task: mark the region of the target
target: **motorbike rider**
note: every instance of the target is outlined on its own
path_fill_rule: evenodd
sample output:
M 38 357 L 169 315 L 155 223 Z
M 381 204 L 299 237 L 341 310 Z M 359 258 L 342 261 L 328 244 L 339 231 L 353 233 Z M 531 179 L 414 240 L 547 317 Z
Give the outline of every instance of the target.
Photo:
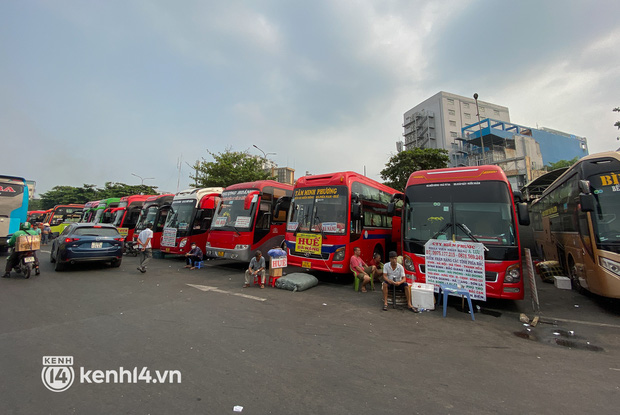
M 37 235 L 37 232 L 31 229 L 31 226 L 29 222 L 24 223 L 20 224 L 20 230 L 14 233 L 8 241 L 8 247 L 14 247 L 16 243 L 18 237 L 24 235 Z M 9 278 L 11 270 L 18 265 L 21 252 L 13 251 L 7 259 L 7 261 L 3 278 Z M 35 259 L 35 275 L 40 275 L 38 256 L 37 258 L 36 251 L 32 251 L 33 255 Z

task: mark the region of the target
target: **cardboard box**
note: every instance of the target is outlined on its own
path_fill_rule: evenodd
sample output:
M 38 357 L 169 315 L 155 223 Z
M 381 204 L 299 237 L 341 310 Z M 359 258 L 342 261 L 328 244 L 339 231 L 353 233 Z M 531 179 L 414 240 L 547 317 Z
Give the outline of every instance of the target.
M 554 276 L 554 284 L 556 288 L 569 290 L 572 288 L 570 278 L 562 276 Z
M 418 283 L 413 283 L 411 286 L 411 296 L 412 306 L 417 308 L 421 308 L 429 310 L 435 310 L 434 284 Z
M 41 239 L 40 235 L 22 235 L 17 238 L 15 246 L 15 251 L 19 252 L 36 250 L 40 250 L 40 245 Z
M 269 271 L 269 276 L 273 276 L 280 277 L 282 276 L 282 273 L 283 269 L 281 268 L 270 268 Z

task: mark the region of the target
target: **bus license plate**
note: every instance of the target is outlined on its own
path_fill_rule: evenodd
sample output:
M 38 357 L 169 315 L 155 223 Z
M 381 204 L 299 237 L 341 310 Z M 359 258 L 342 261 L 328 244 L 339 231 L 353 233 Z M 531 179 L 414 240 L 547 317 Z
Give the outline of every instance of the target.
M 306 268 L 310 269 L 311 267 L 311 262 L 309 261 L 302 261 L 302 268 Z
M 224 252 L 222 251 L 217 251 L 217 255 L 220 257 L 223 257 L 224 256 Z
M 35 261 L 35 258 L 31 256 L 30 257 L 26 257 L 23 259 L 25 263 L 30 263 Z
M 102 248 L 102 242 L 92 242 L 91 244 L 91 248 L 95 249 L 100 248 Z

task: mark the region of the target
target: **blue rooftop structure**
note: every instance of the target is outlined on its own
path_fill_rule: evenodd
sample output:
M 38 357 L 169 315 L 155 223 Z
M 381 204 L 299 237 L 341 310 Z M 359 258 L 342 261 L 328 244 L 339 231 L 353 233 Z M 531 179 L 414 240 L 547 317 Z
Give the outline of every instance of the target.
M 530 136 L 539 144 L 544 164 L 554 163 L 563 160 L 571 160 L 575 158 L 579 159 L 589 154 L 587 146 L 587 142 L 586 138 L 568 134 L 546 128 L 536 129 L 515 124 L 486 118 L 476 123 L 467 126 L 461 129 L 463 139 L 469 144 L 482 148 L 483 143 L 486 150 L 494 145 L 502 145 L 507 140 L 513 139 L 515 135 Z

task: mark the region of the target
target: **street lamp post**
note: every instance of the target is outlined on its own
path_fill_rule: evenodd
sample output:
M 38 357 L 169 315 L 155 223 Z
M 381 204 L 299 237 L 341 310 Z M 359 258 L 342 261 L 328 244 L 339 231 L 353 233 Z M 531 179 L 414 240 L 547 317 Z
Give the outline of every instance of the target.
M 265 159 L 267 159 L 267 155 L 275 155 L 277 154 L 272 152 L 266 153 L 261 149 L 258 146 L 254 145 L 252 146 L 254 147 L 263 153 Z
M 474 97 L 476 105 L 478 122 L 479 128 L 479 133 L 481 142 L 482 150 L 482 161 L 484 165 L 485 152 L 484 141 L 482 136 L 481 125 L 479 109 L 478 102 L 478 94 L 474 93 L 473 97 Z
M 140 176 L 136 174 L 132 173 L 130 174 L 141 179 L 141 185 L 144 185 L 144 180 L 145 180 L 156 179 L 154 178 L 143 178 Z

